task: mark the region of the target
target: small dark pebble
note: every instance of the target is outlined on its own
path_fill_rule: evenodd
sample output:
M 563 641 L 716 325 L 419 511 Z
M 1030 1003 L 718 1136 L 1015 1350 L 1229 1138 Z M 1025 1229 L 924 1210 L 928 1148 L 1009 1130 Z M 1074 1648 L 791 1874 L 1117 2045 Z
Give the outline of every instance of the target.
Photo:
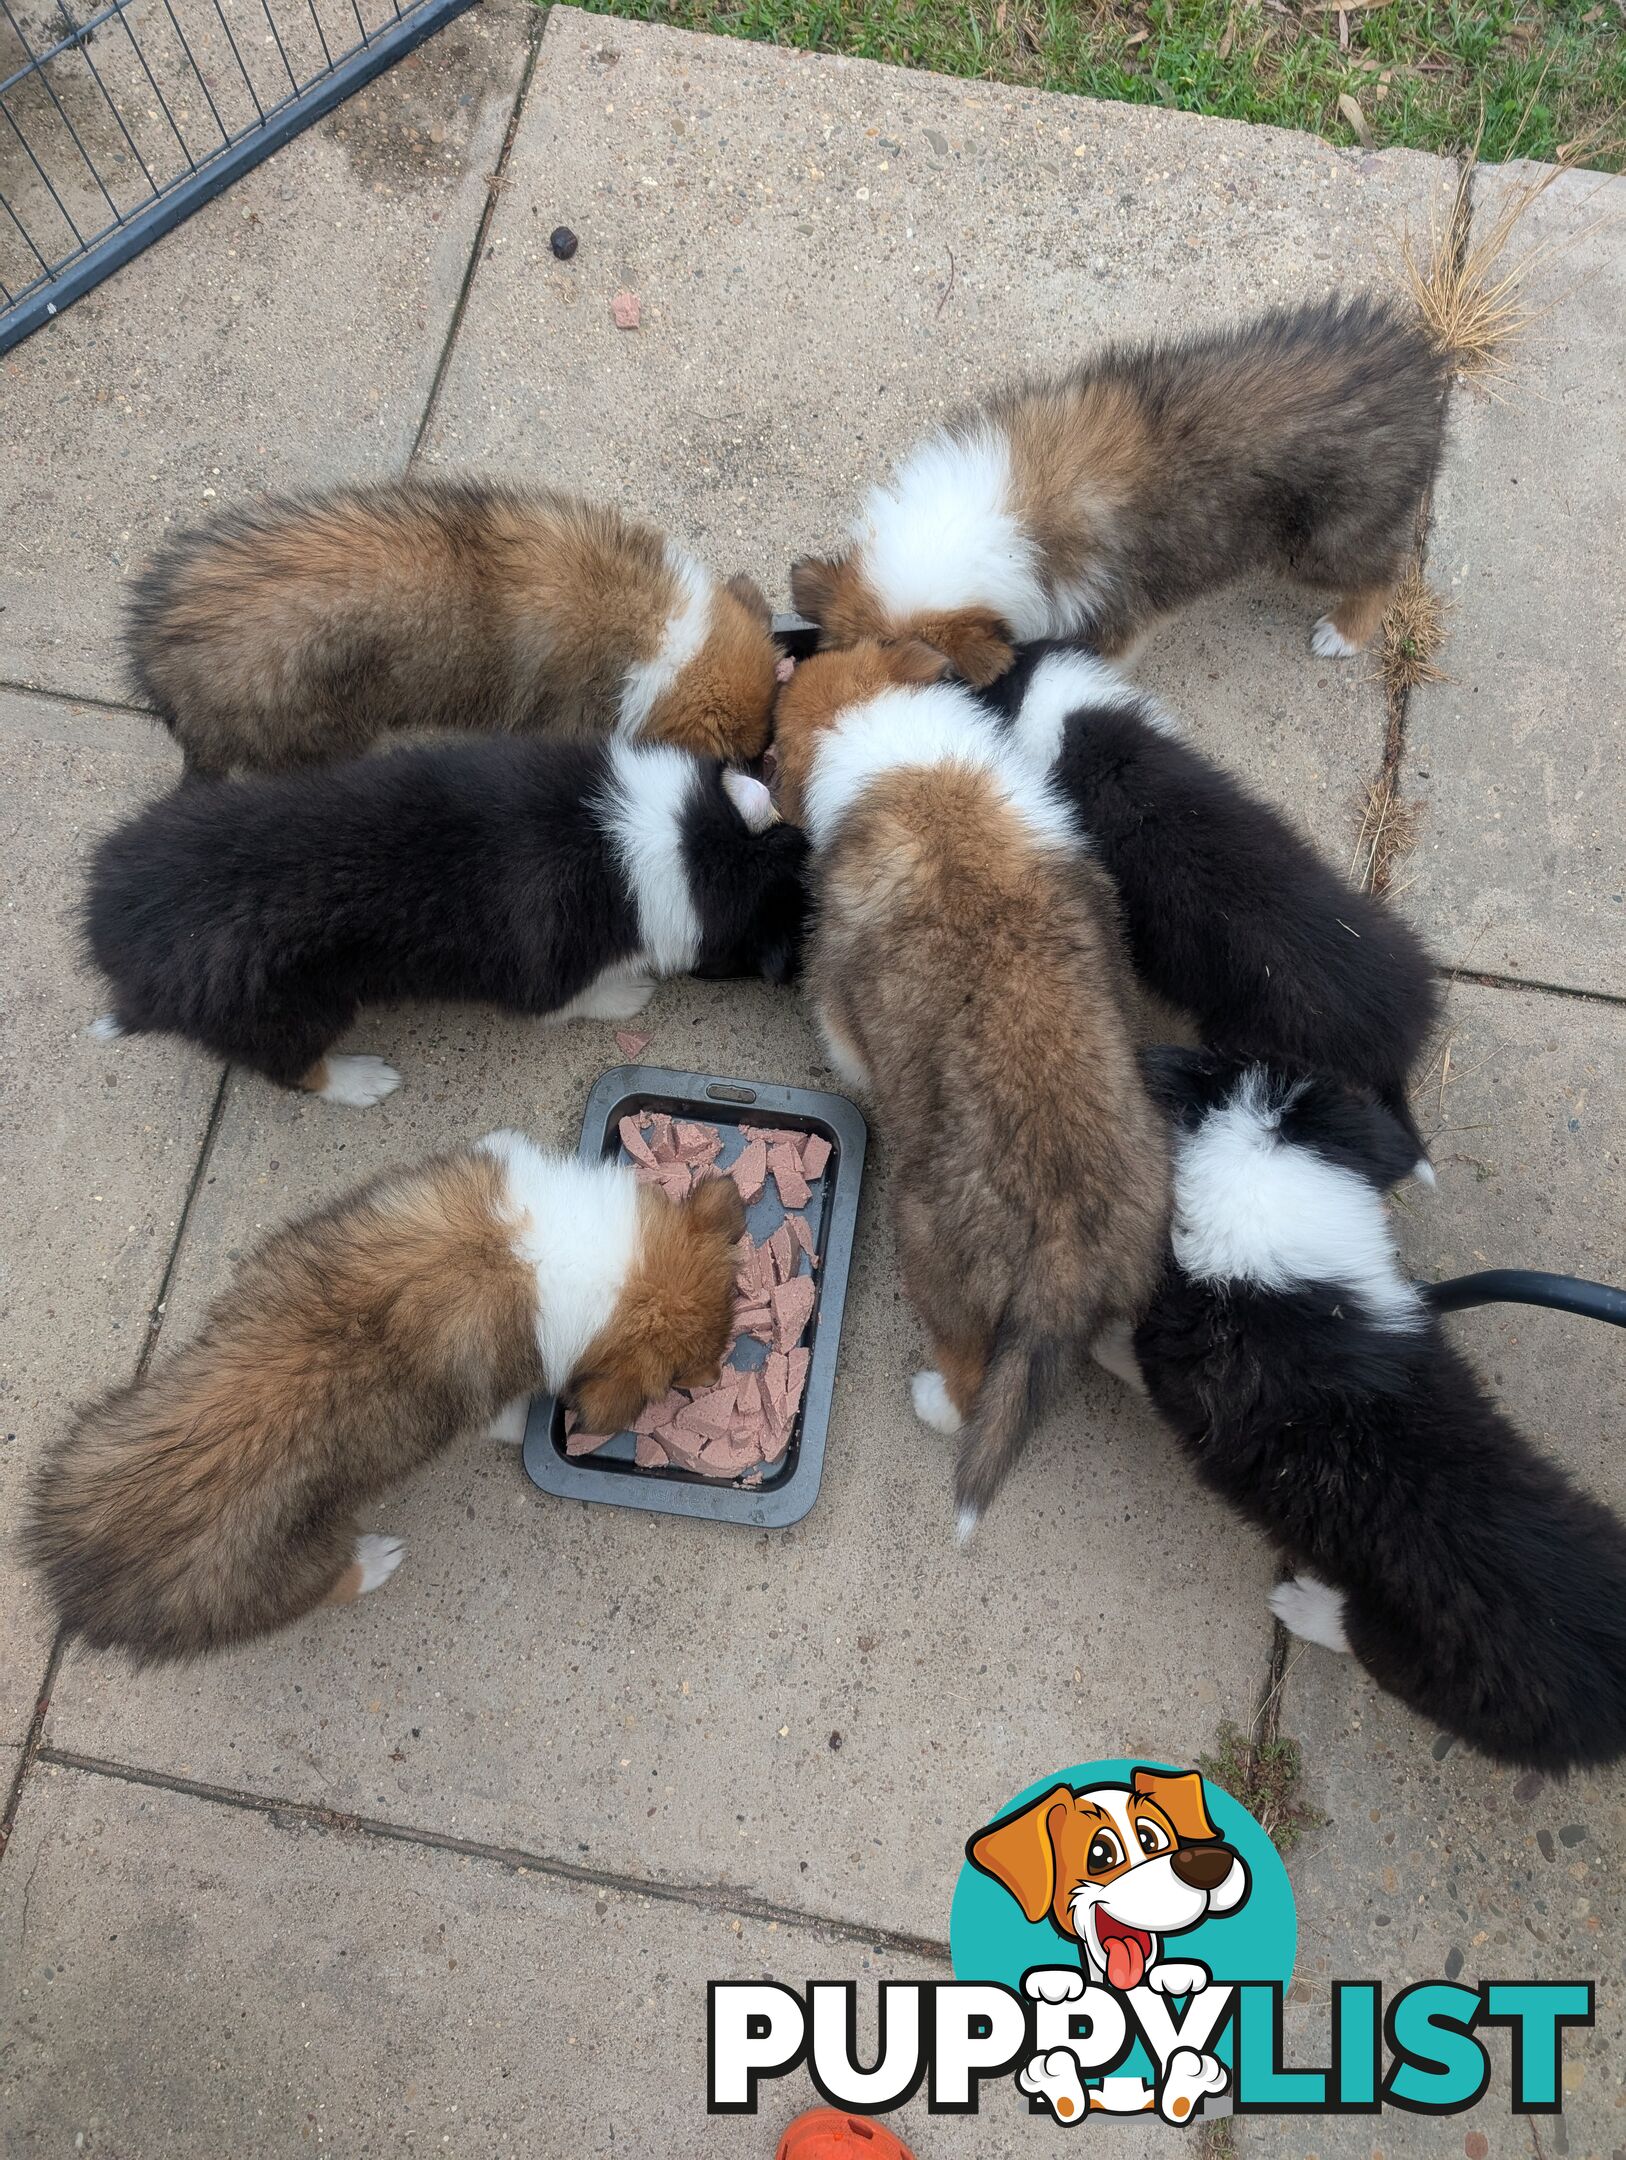
M 1558 1834 L 1560 1842 L 1567 1847 L 1573 1847 L 1584 1841 L 1588 1834 L 1585 1825 L 1571 1824 L 1561 1828 Z
M 1517 1780 L 1513 1788 L 1513 1796 L 1516 1801 L 1527 1804 L 1539 1794 L 1545 1781 L 1543 1773 L 1533 1770 L 1525 1773 Z
M 1433 1758 L 1437 1761 L 1443 1761 L 1450 1753 L 1455 1743 L 1453 1735 L 1441 1734 L 1434 1743 L 1432 1750 Z
M 829 1734 L 828 1747 L 833 1751 L 839 1751 L 842 1745 L 842 1736 L 839 1730 L 834 1730 Z
M 1449 1981 L 1455 1981 L 1463 1968 L 1464 1958 L 1460 1949 L 1454 1947 L 1448 1952 L 1444 1966 L 1444 1976 Z
M 569 261 L 578 249 L 578 236 L 569 228 L 562 225 L 553 229 L 549 242 L 552 253 L 559 261 Z
M 1537 1843 L 1545 1859 L 1550 1862 L 1555 1858 L 1555 1847 L 1551 1832 L 1543 1827 L 1537 1833 Z

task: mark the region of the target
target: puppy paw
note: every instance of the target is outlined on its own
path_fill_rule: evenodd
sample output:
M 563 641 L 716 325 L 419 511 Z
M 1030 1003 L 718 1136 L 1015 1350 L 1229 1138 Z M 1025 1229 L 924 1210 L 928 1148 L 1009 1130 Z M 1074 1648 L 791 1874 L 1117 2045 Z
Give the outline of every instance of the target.
M 738 811 L 747 828 L 753 832 L 762 832 L 778 820 L 769 789 L 763 782 L 739 770 L 729 769 L 722 774 L 722 785 L 725 793 Z
M 325 1061 L 326 1080 L 319 1092 L 320 1099 L 348 1107 L 363 1108 L 377 1105 L 401 1085 L 400 1074 L 378 1057 L 369 1055 L 329 1055 Z
M 395 1537 L 377 1534 L 365 1534 L 357 1538 L 354 1557 L 361 1571 L 357 1595 L 364 1595 L 380 1587 L 395 1571 L 404 1557 L 405 1547 L 404 1541 Z
M 1207 1968 L 1197 1961 L 1163 1961 L 1152 1967 L 1145 1974 L 1145 1985 L 1161 1995 L 1183 1997 L 1200 1992 L 1208 1987 L 1212 1978 Z
M 950 1396 L 942 1374 L 934 1370 L 923 1370 L 915 1374 L 911 1383 L 911 1399 L 916 1416 L 923 1424 L 944 1435 L 953 1435 L 960 1431 L 963 1421 Z
M 1310 1576 L 1299 1576 L 1276 1586 L 1268 1595 L 1267 1603 L 1276 1617 L 1296 1637 L 1340 1653 L 1349 1653 L 1350 1645 L 1344 1625 L 1344 1594 Z
M 1158 2111 L 1166 2121 L 1179 2125 L 1189 2120 L 1202 2097 L 1223 2092 L 1228 2085 L 1228 2072 L 1215 2056 L 1184 2047 L 1177 2047 L 1170 2056 L 1158 2095 Z
M 1345 637 L 1329 616 L 1323 616 L 1317 622 L 1312 633 L 1311 648 L 1315 655 L 1325 658 L 1347 658 L 1357 653 L 1360 648 Z
M 642 978 L 611 978 L 592 985 L 556 1017 L 615 1021 L 634 1018 L 645 1009 L 654 993 L 655 982 Z
M 480 1438 L 511 1445 L 522 1444 L 525 1437 L 529 1408 L 528 1397 L 519 1397 L 504 1405 L 478 1434 Z
M 117 1040 L 123 1037 L 126 1031 L 113 1014 L 103 1014 L 91 1022 L 85 1030 L 86 1034 L 93 1039 L 104 1042 Z
M 1065 1967 L 1031 1969 L 1023 1978 L 1023 1991 L 1033 1999 L 1054 2005 L 1083 1999 L 1086 1989 L 1086 1981 L 1081 1970 Z
M 1042 2055 L 1033 2056 L 1017 2073 L 1017 2084 L 1024 2093 L 1045 2103 L 1059 2123 L 1070 2124 L 1082 2119 L 1090 2112 L 1076 2057 L 1067 2048 L 1055 2048 Z
M 1135 1352 L 1133 1327 L 1126 1321 L 1118 1321 L 1103 1329 L 1090 1345 L 1090 1355 L 1097 1364 L 1143 1396 L 1150 1393 Z

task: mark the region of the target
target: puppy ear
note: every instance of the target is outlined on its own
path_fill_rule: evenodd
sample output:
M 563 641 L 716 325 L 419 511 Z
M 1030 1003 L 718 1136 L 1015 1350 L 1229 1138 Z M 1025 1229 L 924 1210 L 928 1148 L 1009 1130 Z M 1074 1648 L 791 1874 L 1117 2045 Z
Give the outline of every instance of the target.
M 1000 1883 L 1019 1904 L 1028 1922 L 1038 1922 L 1050 1912 L 1056 1889 L 1056 1857 L 1049 1823 L 1053 1809 L 1074 1809 L 1074 1795 L 1062 1785 L 1016 1814 L 990 1825 L 967 1841 L 966 1854 L 971 1863 Z
M 843 559 L 803 558 L 793 563 L 790 576 L 791 595 L 794 609 L 806 619 L 822 625 L 835 601 Z
M 883 650 L 887 673 L 890 679 L 900 684 L 928 684 L 946 680 L 958 671 L 942 650 L 924 640 L 916 638 Z
M 692 1222 L 703 1231 L 725 1233 L 732 1242 L 744 1235 L 746 1225 L 745 1207 L 734 1179 L 725 1175 L 705 1178 L 695 1185 L 684 1206 Z
M 740 573 L 726 580 L 726 590 L 743 605 L 764 628 L 772 628 L 772 610 L 758 585 L 747 575 Z
M 1182 1844 L 1218 1841 L 1220 1833 L 1210 1819 L 1206 1808 L 1202 1776 L 1196 1772 L 1173 1774 L 1137 1767 L 1132 1773 L 1131 1786 L 1136 1796 L 1155 1802 L 1173 1825 Z
M 920 619 L 913 625 L 918 635 L 947 655 L 961 678 L 973 688 L 984 689 L 1009 669 L 1015 658 L 1014 635 L 1009 625 L 990 608 L 965 608 L 943 615 Z

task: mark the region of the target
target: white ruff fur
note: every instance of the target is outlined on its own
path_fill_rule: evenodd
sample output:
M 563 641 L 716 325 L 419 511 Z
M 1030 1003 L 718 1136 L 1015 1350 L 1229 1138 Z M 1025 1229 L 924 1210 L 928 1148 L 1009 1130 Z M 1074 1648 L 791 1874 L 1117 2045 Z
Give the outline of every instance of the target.
M 638 913 L 642 970 L 662 977 L 687 972 L 699 956 L 702 929 L 691 900 L 683 853 L 682 813 L 700 779 L 694 758 L 670 746 L 614 743 L 609 747 L 610 781 L 599 807 L 601 825 L 617 850 Z
M 820 734 L 806 796 L 806 827 L 815 847 L 826 844 L 838 823 L 873 783 L 896 770 L 957 766 L 986 775 L 994 791 L 1020 817 L 1037 845 L 1073 851 L 1082 838 L 1068 806 L 963 686 L 946 683 L 918 687 L 895 687 L 845 711 L 836 725 Z
M 1040 578 L 1038 549 L 1009 508 L 1012 474 L 1008 442 L 1000 429 L 985 423 L 963 438 L 941 433 L 918 445 L 886 484 L 874 488 L 852 530 L 869 583 L 893 618 L 979 606 L 989 607 L 1009 625 L 1018 641 L 1053 633 L 1052 611 Z
M 1349 1653 L 1350 1647 L 1343 1621 L 1344 1600 L 1343 1593 L 1309 1576 L 1299 1576 L 1276 1586 L 1266 1600 L 1274 1614 L 1294 1636 L 1340 1653 Z
M 654 657 L 629 667 L 623 680 L 617 719 L 617 732 L 622 738 L 637 736 L 647 723 L 657 701 L 671 689 L 681 671 L 701 650 L 710 627 L 712 610 L 712 582 L 707 570 L 669 540 L 666 547 L 666 565 L 677 584 L 677 597 Z
M 1386 1210 L 1378 1193 L 1355 1172 L 1334 1166 L 1306 1148 L 1285 1144 L 1257 1076 L 1249 1074 L 1233 1097 L 1178 1142 L 1171 1242 L 1176 1261 L 1188 1275 L 1201 1280 L 1239 1279 L 1282 1292 L 1309 1281 L 1347 1286 L 1373 1320 L 1400 1331 L 1421 1325 L 1424 1311 L 1416 1292 L 1399 1269 Z
M 1087 708 L 1129 709 L 1163 732 L 1175 733 L 1173 723 L 1157 704 L 1130 685 L 1106 662 L 1084 653 L 1063 652 L 1046 655 L 1034 668 L 1013 725 L 1013 737 L 1039 769 L 1048 773 L 1062 753 L 1068 719 Z
M 638 1187 L 630 1172 L 617 1164 L 546 1154 L 520 1133 L 496 1131 L 477 1145 L 504 1165 L 512 1214 L 512 1250 L 534 1273 L 537 1299 L 536 1333 L 547 1388 L 557 1394 L 567 1385 L 589 1345 L 610 1321 L 639 1250 Z

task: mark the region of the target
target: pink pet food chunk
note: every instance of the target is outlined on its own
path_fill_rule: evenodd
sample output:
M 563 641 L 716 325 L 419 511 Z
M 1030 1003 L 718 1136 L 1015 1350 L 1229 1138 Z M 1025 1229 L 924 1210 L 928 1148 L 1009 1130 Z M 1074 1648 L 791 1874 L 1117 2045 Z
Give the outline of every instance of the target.
M 775 1287 L 772 1298 L 776 1350 L 788 1352 L 799 1342 L 813 1311 L 815 1299 L 814 1284 L 809 1276 L 796 1277 Z
M 622 1055 L 630 1062 L 635 1062 L 649 1047 L 652 1038 L 649 1034 L 617 1030 L 614 1038 Z
M 827 1166 L 832 1151 L 830 1142 L 820 1135 L 810 1133 L 804 1137 L 801 1148 L 801 1166 L 804 1177 L 811 1182 L 822 1176 Z
M 650 1112 L 640 1120 L 641 1128 L 646 1131 L 652 1155 L 658 1163 L 669 1164 L 676 1160 L 676 1152 L 672 1137 L 673 1118 L 667 1113 Z
M 618 1131 L 622 1146 L 638 1165 L 652 1170 L 656 1168 L 655 1158 L 637 1122 L 629 1115 L 619 1120 Z
M 638 1432 L 635 1442 L 635 1460 L 638 1465 L 652 1469 L 662 1469 L 670 1467 L 671 1459 L 654 1432 Z
M 730 1173 L 736 1182 L 743 1201 L 748 1205 L 760 1197 L 765 1187 L 768 1163 L 768 1151 L 762 1142 L 754 1140 L 748 1143 L 731 1167 Z
M 767 1249 L 772 1261 L 774 1281 L 778 1285 L 787 1281 L 795 1274 L 797 1266 L 797 1243 L 787 1221 L 778 1226 L 767 1241 Z
M 798 1152 L 793 1142 L 782 1140 L 768 1150 L 768 1163 L 782 1203 L 787 1210 L 798 1210 L 806 1206 L 810 1197 L 810 1190 L 802 1173 Z
M 782 1226 L 788 1228 L 802 1252 L 806 1254 L 811 1265 L 816 1266 L 817 1262 L 811 1232 L 804 1215 L 798 1212 L 787 1215 Z

